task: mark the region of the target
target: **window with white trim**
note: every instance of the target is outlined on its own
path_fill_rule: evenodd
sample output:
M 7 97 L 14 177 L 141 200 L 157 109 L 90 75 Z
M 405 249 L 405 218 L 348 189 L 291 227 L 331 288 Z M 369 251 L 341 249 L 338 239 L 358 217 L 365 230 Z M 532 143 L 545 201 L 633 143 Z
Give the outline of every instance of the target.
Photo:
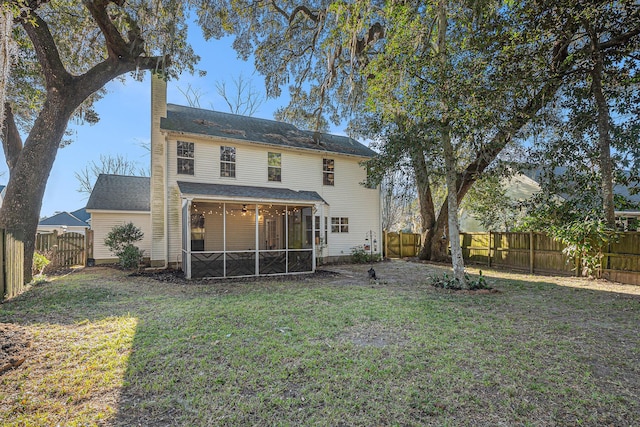
M 334 186 L 334 176 L 335 164 L 334 159 L 323 159 L 323 185 Z
M 331 232 L 334 233 L 348 233 L 349 231 L 349 219 L 346 217 L 332 217 L 331 220 Z
M 190 175 L 194 175 L 194 142 L 177 141 L 177 173 L 180 174 Z
M 227 177 L 236 178 L 236 147 L 222 146 L 220 148 L 220 177 Z
M 281 182 L 281 153 L 268 152 L 268 181 Z

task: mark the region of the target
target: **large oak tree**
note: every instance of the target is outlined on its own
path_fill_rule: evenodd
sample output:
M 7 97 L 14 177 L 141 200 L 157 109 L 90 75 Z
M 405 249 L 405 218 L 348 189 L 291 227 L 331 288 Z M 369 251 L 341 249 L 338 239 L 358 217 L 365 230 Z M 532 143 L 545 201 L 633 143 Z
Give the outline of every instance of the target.
M 363 110 L 367 100 L 381 123 L 371 128 L 384 131 L 370 136 L 381 136 L 387 141 L 382 149 L 390 152 L 388 167 L 393 168 L 398 159 L 410 158 L 413 163 L 423 219 L 423 258 L 444 259 L 447 255 L 446 235 L 449 205 L 435 206 L 431 189 L 434 173 L 445 170 L 442 153 L 434 159 L 433 145 L 444 122 L 435 120 L 418 107 L 421 103 L 438 109 L 431 96 L 438 82 L 423 72 L 436 41 L 437 18 L 430 11 L 436 10 L 437 2 L 402 1 L 374 2 L 307 1 L 303 4 L 290 0 L 246 3 L 237 0 L 229 2 L 230 10 L 242 3 L 238 17 L 212 13 L 205 0 L 200 22 L 206 28 L 218 28 L 223 21 L 237 33 L 235 45 L 243 55 L 255 54 L 257 69 L 266 76 L 268 93 L 278 95 L 283 85 L 290 85 L 293 100 L 288 110 L 307 118 L 322 115 L 336 122 Z M 453 142 L 457 144 L 464 138 L 472 139 L 464 152 L 453 150 L 457 157 L 455 194 L 459 204 L 476 180 L 516 138 L 527 138 L 530 125 L 557 97 L 559 91 L 581 66 L 581 60 L 597 51 L 584 42 L 589 29 L 584 4 L 571 0 L 540 2 L 450 2 L 452 11 L 447 22 L 452 31 L 449 39 L 460 48 L 450 62 L 452 109 L 466 126 L 458 128 Z M 638 34 L 637 5 L 631 0 L 619 2 L 589 1 L 590 12 L 616 7 L 616 14 L 591 14 L 601 19 L 619 20 L 617 32 L 598 31 L 598 51 L 622 49 Z M 465 81 L 468 96 L 466 102 L 458 84 Z M 378 93 L 371 93 L 375 81 Z M 599 22 L 597 28 L 609 27 Z M 403 9 L 405 13 L 389 13 Z
M 146 69 L 161 72 L 169 78 L 186 68 L 191 70 L 197 58 L 186 42 L 185 8 L 189 6 L 188 2 L 143 0 L 86 0 L 82 1 L 60 0 L 3 0 L 1 4 L 3 12 L 12 13 L 12 36 L 18 48 L 8 80 L 4 77 L 7 86 L 2 141 L 9 172 L 6 194 L 0 212 L 0 227 L 25 244 L 25 279 L 30 280 L 35 236 L 42 200 L 48 178 L 69 121 L 74 116 L 87 121 L 98 120 L 92 104 L 100 96 L 106 83 L 129 72 L 137 76 Z

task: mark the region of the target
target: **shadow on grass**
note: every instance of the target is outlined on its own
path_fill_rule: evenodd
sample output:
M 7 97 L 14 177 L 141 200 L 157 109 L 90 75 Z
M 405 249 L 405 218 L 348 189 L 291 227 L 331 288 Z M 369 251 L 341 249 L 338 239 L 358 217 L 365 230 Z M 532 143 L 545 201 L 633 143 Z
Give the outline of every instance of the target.
M 241 283 L 169 284 L 141 278 L 79 274 L 64 282 L 40 286 L 1 307 L 0 321 L 76 329 L 78 341 L 91 325 L 100 325 L 103 336 L 119 342 L 114 349 L 125 354 L 111 374 L 121 379 L 94 387 L 113 397 L 112 413 L 104 409 L 108 425 L 489 425 L 640 425 L 639 339 L 640 305 L 635 296 L 519 279 L 514 274 L 496 278 L 492 272 L 483 272 L 501 293 L 494 295 L 462 295 L 434 289 L 419 279 L 438 269 L 427 265 L 382 264 L 375 267 L 383 281 L 370 284 L 357 267 L 342 266 L 343 275 L 314 280 Z M 77 398 L 57 422 L 84 421 L 105 424 L 83 413 L 84 402 Z M 52 406 L 46 399 L 69 399 L 40 389 L 40 411 Z M 103 345 L 98 336 L 89 343 Z M 86 398 L 98 401 L 100 394 Z

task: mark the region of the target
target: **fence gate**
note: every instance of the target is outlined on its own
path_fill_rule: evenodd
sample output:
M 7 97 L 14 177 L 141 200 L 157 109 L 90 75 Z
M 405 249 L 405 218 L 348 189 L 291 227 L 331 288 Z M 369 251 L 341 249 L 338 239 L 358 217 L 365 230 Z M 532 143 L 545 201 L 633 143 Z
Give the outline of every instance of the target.
M 79 265 L 85 265 L 87 257 L 87 242 L 92 240 L 84 235 L 79 233 L 70 232 L 59 235 L 57 233 L 47 234 L 38 234 L 36 240 L 36 250 L 44 252 L 46 256 L 50 258 L 51 262 L 54 267 L 59 267 Z M 86 231 L 91 234 L 91 229 Z
M 414 257 L 418 255 L 421 247 L 421 234 L 399 232 L 399 233 L 385 231 L 383 235 L 383 243 L 384 257 L 389 258 L 393 258 Z

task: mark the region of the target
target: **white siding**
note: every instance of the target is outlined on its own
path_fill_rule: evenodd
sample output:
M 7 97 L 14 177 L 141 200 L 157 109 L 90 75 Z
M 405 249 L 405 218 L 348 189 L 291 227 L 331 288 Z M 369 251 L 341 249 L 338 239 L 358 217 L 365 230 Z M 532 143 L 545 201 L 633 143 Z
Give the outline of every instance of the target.
M 112 229 L 115 225 L 122 225 L 131 222 L 142 230 L 144 236 L 142 240 L 135 245 L 144 251 L 145 258 L 151 255 L 151 241 L 152 241 L 150 213 L 117 212 L 113 212 L 91 212 L 91 218 L 92 228 L 94 232 L 94 258 L 97 260 L 115 260 L 116 258 L 104 244 L 105 237 Z
M 295 190 L 315 191 L 330 205 L 323 213 L 331 222 L 331 217 L 349 217 L 349 233 L 332 233 L 329 226 L 328 251 L 324 253 L 329 256 L 342 256 L 349 255 L 353 247 L 364 244 L 367 233 L 371 230 L 378 241 L 377 248 L 381 252 L 380 198 L 378 189 L 368 189 L 360 184 L 366 180 L 366 170 L 358 164 L 364 159 L 337 154 L 298 150 L 211 138 L 210 139 L 168 136 L 168 153 L 169 210 L 168 214 L 169 250 L 169 262 L 179 261 L 181 253 L 181 202 L 176 182 L 181 181 L 281 188 L 287 188 Z M 177 174 L 177 139 L 195 143 L 195 175 Z M 222 145 L 236 147 L 236 178 L 220 178 L 220 149 Z M 268 182 L 267 152 L 277 152 L 282 154 L 282 182 Z M 323 186 L 322 158 L 335 159 L 335 186 Z M 246 242 L 238 242 L 238 249 L 250 248 Z M 238 225 L 230 222 L 226 224 L 228 232 Z

